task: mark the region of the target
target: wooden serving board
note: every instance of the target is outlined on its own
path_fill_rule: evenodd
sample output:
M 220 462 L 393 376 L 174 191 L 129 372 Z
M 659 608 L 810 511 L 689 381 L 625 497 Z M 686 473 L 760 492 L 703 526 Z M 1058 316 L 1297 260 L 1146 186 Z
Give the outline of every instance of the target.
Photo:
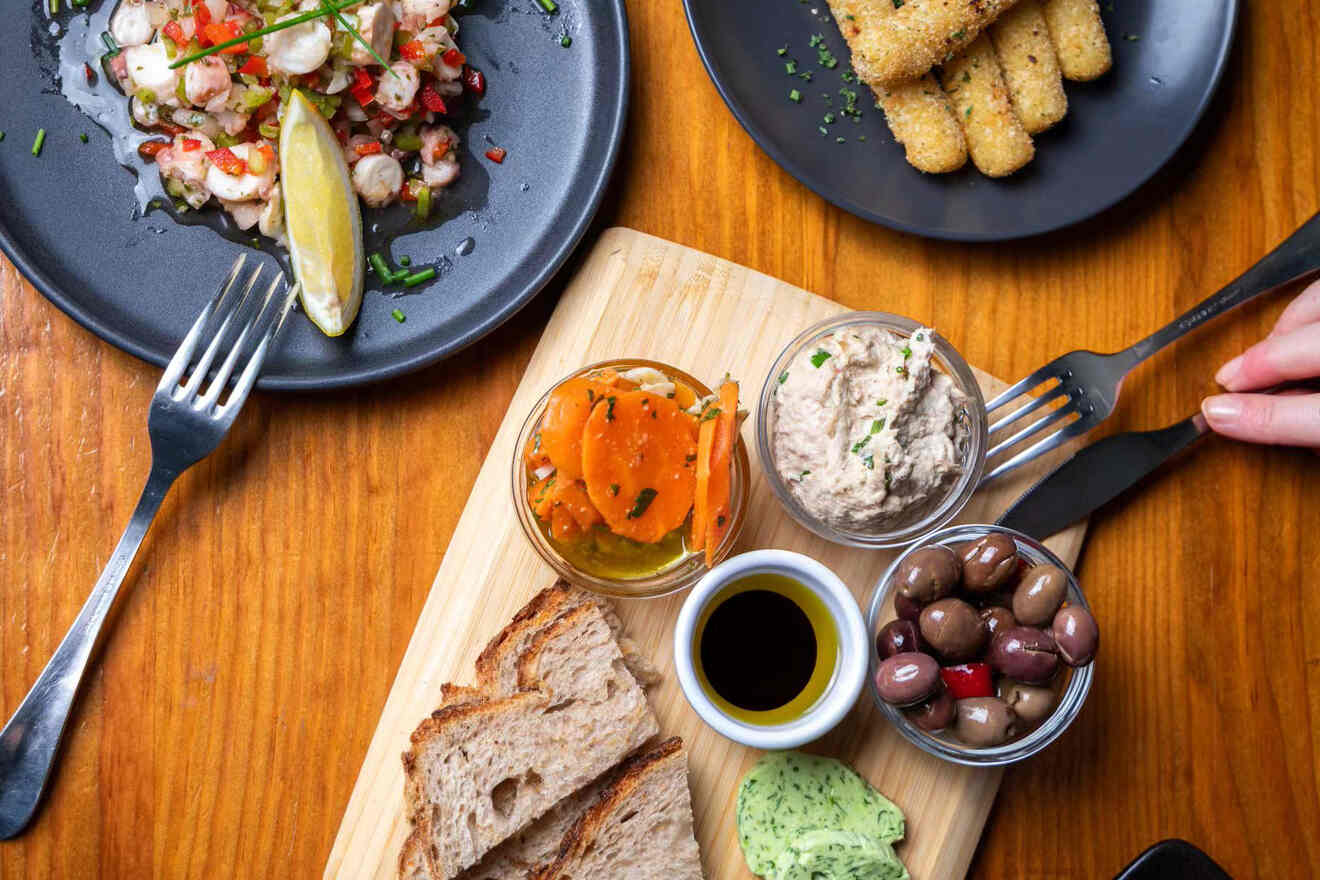
M 766 373 L 785 344 L 808 325 L 844 310 L 840 305 L 737 265 L 627 228 L 605 231 L 557 306 L 485 461 L 440 568 L 374 734 L 325 869 L 326 878 L 394 878 L 398 852 L 409 828 L 403 814 L 403 777 L 400 756 L 414 727 L 438 704 L 442 682 L 470 683 L 475 655 L 529 597 L 554 579 L 524 537 L 512 509 L 510 474 L 516 434 L 535 400 L 558 380 L 586 363 L 630 355 L 673 363 L 712 384 L 727 371 L 742 381 L 744 399 L 753 406 Z M 906 813 L 908 837 L 897 849 L 915 879 L 960 877 L 965 875 L 1004 771 L 963 768 L 926 755 L 902 739 L 877 712 L 866 692 L 849 717 L 833 733 L 809 748 L 850 762 Z M 616 602 L 627 630 L 667 677 L 649 694 L 665 735 L 681 735 L 689 747 L 690 779 L 697 834 L 707 878 L 750 878 L 736 839 L 735 803 L 737 783 L 761 753 L 732 743 L 705 726 L 687 704 L 672 672 L 672 630 L 683 594 L 663 599 Z M 818 558 L 841 576 L 865 609 L 871 590 L 894 554 L 836 546 L 794 524 L 773 497 L 759 470 L 753 438 L 754 417 L 742 429 L 753 463 L 750 509 L 737 551 L 770 547 L 790 549 Z M 976 496 L 960 520 L 990 522 L 1049 466 L 1040 463 Z M 1074 563 L 1085 532 L 1079 525 L 1048 542 L 1063 559 Z M 1004 387 L 995 378 L 977 374 L 987 392 Z

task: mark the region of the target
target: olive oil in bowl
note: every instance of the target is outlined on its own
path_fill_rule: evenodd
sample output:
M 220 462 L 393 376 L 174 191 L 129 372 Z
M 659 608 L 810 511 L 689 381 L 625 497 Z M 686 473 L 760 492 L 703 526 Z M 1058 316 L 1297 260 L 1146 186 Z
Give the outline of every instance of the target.
M 828 690 L 839 662 L 839 637 L 835 620 L 820 597 L 802 583 L 784 574 L 758 571 L 730 582 L 706 605 L 697 621 L 692 647 L 692 661 L 698 681 L 713 703 L 727 715 L 744 723 L 763 726 L 791 723 L 808 713 Z

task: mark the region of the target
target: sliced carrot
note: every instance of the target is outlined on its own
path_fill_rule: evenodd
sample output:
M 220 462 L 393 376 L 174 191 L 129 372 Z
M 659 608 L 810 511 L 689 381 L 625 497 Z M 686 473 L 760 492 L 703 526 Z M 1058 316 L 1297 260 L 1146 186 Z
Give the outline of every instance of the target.
M 707 524 L 709 520 L 709 498 L 712 450 L 717 424 L 715 418 L 700 422 L 695 477 L 695 493 L 690 544 L 690 550 L 698 551 L 704 548 L 707 535 Z
M 675 382 L 675 388 L 674 399 L 676 403 L 680 408 L 685 410 L 691 407 L 697 400 L 697 396 L 694 390 L 687 386 L 679 382 Z
M 737 383 L 729 381 L 722 384 L 719 391 L 719 412 L 714 419 L 716 426 L 712 446 L 708 499 L 706 550 L 708 564 L 714 564 L 715 555 L 727 532 L 731 517 L 732 454 L 738 428 L 737 415 L 739 391 Z
M 562 505 L 557 505 L 552 508 L 550 521 L 552 537 L 561 541 L 569 541 L 579 536 L 582 530 L 568 509 Z
M 524 452 L 525 467 L 530 475 L 540 468 L 550 464 L 550 460 L 543 449 L 540 431 L 534 433 L 528 440 Z
M 535 515 L 543 520 L 548 520 L 554 501 L 556 478 L 553 474 L 531 485 L 528 490 L 529 503 Z
M 577 377 L 566 380 L 551 392 L 538 433 L 541 448 L 564 480 L 570 481 L 582 478 L 582 444 L 583 428 L 594 405 L 611 390 L 610 386 L 591 378 Z
M 603 521 L 601 514 L 592 503 L 584 483 L 581 480 L 561 483 L 555 494 L 555 504 L 568 511 L 580 528 L 584 531 Z
M 613 533 L 644 543 L 655 543 L 683 524 L 694 504 L 697 440 L 693 419 L 672 400 L 639 390 L 608 395 L 603 403 L 592 410 L 583 433 L 582 452 L 583 475 L 590 498 Z

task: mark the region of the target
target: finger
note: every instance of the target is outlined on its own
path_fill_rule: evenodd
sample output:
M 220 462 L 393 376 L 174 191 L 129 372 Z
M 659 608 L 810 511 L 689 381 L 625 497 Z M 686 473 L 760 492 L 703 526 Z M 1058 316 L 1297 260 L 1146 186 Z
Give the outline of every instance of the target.
M 1263 388 L 1286 381 L 1320 376 L 1320 323 L 1313 323 L 1263 340 L 1223 366 L 1216 375 L 1215 380 L 1227 390 L 1237 392 Z
M 1320 448 L 1320 394 L 1284 396 L 1245 394 L 1227 394 L 1209 397 L 1202 403 L 1202 410 L 1210 427 L 1218 433 L 1235 439 L 1259 443 Z
M 1309 324 L 1320 322 L 1320 280 L 1311 284 L 1289 304 L 1279 318 L 1269 335 L 1274 336 L 1289 332 Z

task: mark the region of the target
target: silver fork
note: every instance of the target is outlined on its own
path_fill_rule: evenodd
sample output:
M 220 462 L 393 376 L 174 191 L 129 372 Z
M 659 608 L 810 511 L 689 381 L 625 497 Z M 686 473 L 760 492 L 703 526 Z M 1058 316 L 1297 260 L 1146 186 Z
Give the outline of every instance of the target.
M 168 489 L 182 472 L 215 450 L 228 431 L 253 386 L 269 348 L 288 313 L 298 287 L 278 292 L 283 280 L 279 274 L 262 292 L 256 289 L 262 268 L 258 266 L 241 280 L 246 255 L 238 257 L 218 293 L 204 309 L 170 361 L 152 399 L 147 420 L 153 460 L 142 496 L 126 529 L 74 623 L 26 697 L 0 733 L 0 840 L 18 835 L 32 818 L 48 780 L 72 705 L 100 631 L 126 573 Z M 237 369 L 237 379 L 226 400 L 219 400 Z M 208 383 L 208 373 L 223 351 L 225 355 Z
M 1237 279 L 1165 327 L 1127 349 L 1108 355 L 1081 349 L 1058 357 L 988 402 L 987 416 L 1017 400 L 1023 403 L 991 424 L 987 463 L 1032 438 L 1040 438 L 1030 446 L 990 469 L 982 479 L 982 486 L 1096 427 L 1114 411 L 1123 380 L 1135 367 L 1176 340 L 1223 313 L 1320 270 L 1320 214 L 1316 215 Z M 1009 428 L 1061 398 L 1064 402 L 1010 433 Z M 1056 383 L 1033 399 L 1027 393 L 1051 381 Z M 1074 415 L 1073 420 L 1047 434 L 1045 430 Z

